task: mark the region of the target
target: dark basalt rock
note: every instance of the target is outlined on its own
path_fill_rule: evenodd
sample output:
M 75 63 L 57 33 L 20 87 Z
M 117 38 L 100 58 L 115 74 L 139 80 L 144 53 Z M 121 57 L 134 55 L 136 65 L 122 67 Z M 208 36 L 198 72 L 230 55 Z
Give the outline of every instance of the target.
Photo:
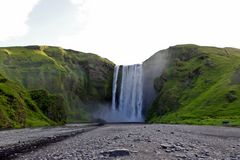
M 225 95 L 225 96 L 227 99 L 229 103 L 231 103 L 235 101 L 236 99 L 237 101 L 236 91 L 230 91 L 226 94 Z
M 97 119 L 93 119 L 92 122 L 97 123 L 97 126 L 102 126 L 106 124 L 107 122 L 105 120 L 98 118 Z
M 210 68 L 215 66 L 214 62 L 212 60 L 208 59 L 206 59 L 204 64 L 206 65 L 204 66 L 210 67 Z
M 4 83 L 8 81 L 7 80 L 6 78 L 0 78 L 0 83 Z
M 175 47 L 170 47 L 169 50 L 170 53 L 172 53 L 172 57 L 174 58 L 178 58 L 182 61 L 187 61 L 191 59 L 195 56 L 199 55 L 199 52 L 197 47 L 195 46 L 190 47 L 178 46 L 173 46 Z
M 154 89 L 159 92 L 160 92 L 164 85 L 164 84 L 167 80 L 167 78 L 165 74 L 160 75 L 162 76 L 156 78 L 154 81 Z
M 193 70 L 193 71 L 189 73 L 188 78 L 191 79 L 192 79 L 199 76 L 201 73 L 201 67 L 197 67 L 197 68 Z
M 226 126 L 229 125 L 230 122 L 228 121 L 223 121 L 222 124 Z
M 206 58 L 210 57 L 204 54 L 201 54 L 198 58 L 198 59 L 203 60 L 208 59 Z
M 115 157 L 129 156 L 130 155 L 130 151 L 126 149 L 114 149 L 116 150 L 111 150 L 103 152 L 100 153 L 104 156 Z

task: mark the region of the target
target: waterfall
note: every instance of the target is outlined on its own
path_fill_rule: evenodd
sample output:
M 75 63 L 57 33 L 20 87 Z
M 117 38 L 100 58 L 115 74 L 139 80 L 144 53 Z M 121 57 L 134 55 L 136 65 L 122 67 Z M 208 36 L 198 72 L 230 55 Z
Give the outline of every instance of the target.
M 116 96 L 117 86 L 118 74 L 119 70 L 119 66 L 115 66 L 114 71 L 113 83 L 112 98 L 112 110 L 115 111 L 116 109 Z
M 113 115 L 117 116 L 115 121 L 124 122 L 139 122 L 143 121 L 142 111 L 143 91 L 143 82 L 142 73 L 143 73 L 141 64 L 137 64 L 133 65 L 123 66 L 122 65 L 121 77 L 119 73 L 120 66 L 115 66 L 114 72 L 112 96 L 112 109 Z M 120 94 L 117 94 L 118 89 L 120 92 Z

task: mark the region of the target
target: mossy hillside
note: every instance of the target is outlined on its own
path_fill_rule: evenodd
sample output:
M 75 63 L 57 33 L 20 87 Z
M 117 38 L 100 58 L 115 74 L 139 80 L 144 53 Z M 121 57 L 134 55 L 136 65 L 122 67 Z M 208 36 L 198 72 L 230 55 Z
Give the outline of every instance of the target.
M 219 125 L 223 124 L 236 125 L 240 125 L 240 50 L 232 48 L 201 47 L 194 45 L 181 45 L 168 48 L 169 64 L 161 76 L 155 79 L 154 86 L 158 93 L 157 97 L 150 108 L 147 118 L 147 122 L 174 123 L 199 124 L 210 124 Z
M 21 84 L 29 90 L 41 90 L 43 89 L 48 91 L 52 94 L 58 94 L 62 95 L 67 106 L 66 111 L 67 109 L 68 118 L 72 120 L 79 119 L 84 121 L 89 120 L 89 112 L 94 109 L 94 104 L 99 103 L 110 102 L 111 98 L 111 87 L 114 64 L 108 60 L 100 57 L 94 54 L 89 54 L 76 51 L 63 49 L 59 47 L 39 46 L 29 46 L 25 47 L 16 47 L 0 48 L 0 73 L 1 73 L 8 78 Z
M 41 111 L 49 118 L 53 121 L 59 123 L 57 124 L 62 124 L 66 123 L 66 119 L 67 117 L 66 112 L 66 108 L 64 100 L 62 96 L 60 95 L 50 94 L 45 90 L 34 90 L 29 92 L 32 99 L 33 100 L 34 100 Z
M 29 126 L 27 127 L 41 126 L 45 126 L 55 124 L 55 123 L 50 120 L 45 116 L 43 114 L 32 100 L 30 96 L 26 90 L 22 87 L 10 81 L 1 75 L 0 76 L 0 128 L 19 128 Z

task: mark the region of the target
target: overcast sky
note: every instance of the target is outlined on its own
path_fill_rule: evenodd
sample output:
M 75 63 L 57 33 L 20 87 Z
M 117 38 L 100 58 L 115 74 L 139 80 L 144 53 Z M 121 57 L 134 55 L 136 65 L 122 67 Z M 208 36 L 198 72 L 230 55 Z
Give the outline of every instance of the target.
M 223 47 L 227 46 L 240 48 L 240 5 L 239 0 L 0 0 L 0 46 L 32 45 L 36 44 L 41 45 L 49 45 L 60 46 L 64 48 L 69 48 L 81 51 L 94 53 L 107 58 L 118 64 L 129 64 L 140 63 L 159 50 L 164 49 L 172 45 L 190 43 Z

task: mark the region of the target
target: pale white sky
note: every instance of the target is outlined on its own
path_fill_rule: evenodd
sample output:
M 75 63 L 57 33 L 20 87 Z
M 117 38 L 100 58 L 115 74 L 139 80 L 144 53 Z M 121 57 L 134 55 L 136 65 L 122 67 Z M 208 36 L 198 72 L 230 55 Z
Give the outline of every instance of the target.
M 202 45 L 209 45 L 223 47 L 227 46 L 240 48 L 240 0 L 0 0 L 0 46 L 32 45 L 36 44 L 43 45 L 51 45 L 60 46 L 64 48 L 69 48 L 85 52 L 91 52 L 107 58 L 118 64 L 127 64 L 140 63 L 156 52 L 167 47 L 178 44 L 192 43 Z

